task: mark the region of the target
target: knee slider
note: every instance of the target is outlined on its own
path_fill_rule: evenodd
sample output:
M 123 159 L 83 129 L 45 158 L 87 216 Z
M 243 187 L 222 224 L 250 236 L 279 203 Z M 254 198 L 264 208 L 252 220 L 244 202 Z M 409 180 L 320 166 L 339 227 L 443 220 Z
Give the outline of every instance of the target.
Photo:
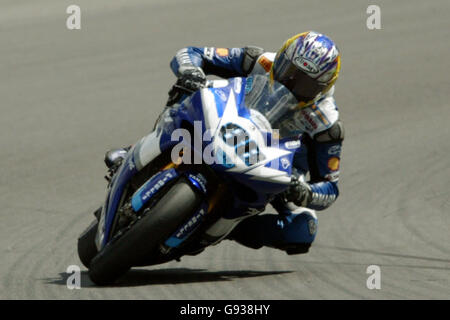
M 303 254 L 308 252 L 310 247 L 311 247 L 311 243 L 297 243 L 293 244 L 289 244 L 283 245 L 284 246 L 277 248 L 286 252 L 288 255 Z

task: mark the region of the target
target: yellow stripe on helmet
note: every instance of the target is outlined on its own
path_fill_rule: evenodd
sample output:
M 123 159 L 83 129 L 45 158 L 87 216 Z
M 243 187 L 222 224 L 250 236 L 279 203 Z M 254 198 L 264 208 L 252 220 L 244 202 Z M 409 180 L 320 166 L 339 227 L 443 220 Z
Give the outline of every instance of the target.
M 285 42 L 281 48 L 277 53 L 274 61 L 276 61 L 278 56 L 287 49 L 288 46 L 292 44 L 295 40 L 302 36 L 306 36 L 305 37 L 309 34 L 309 31 L 301 33 L 300 33 L 292 37 L 285 41 Z M 270 79 L 272 85 L 274 80 L 273 71 L 273 67 L 274 63 L 272 63 L 272 66 L 269 72 L 270 72 Z
M 337 80 L 338 79 L 341 66 L 341 62 L 340 55 L 338 55 L 336 59 L 337 59 L 337 62 L 336 71 L 332 79 L 329 80 L 328 85 L 324 91 L 323 92 L 324 94 L 330 90 L 333 85 L 334 85 Z

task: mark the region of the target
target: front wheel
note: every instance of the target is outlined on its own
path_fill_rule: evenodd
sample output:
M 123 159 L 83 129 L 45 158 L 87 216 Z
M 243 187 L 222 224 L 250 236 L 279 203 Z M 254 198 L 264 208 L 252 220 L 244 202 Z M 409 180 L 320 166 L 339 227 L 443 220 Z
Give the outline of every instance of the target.
M 91 260 L 95 257 L 98 252 L 95 242 L 95 239 L 98 227 L 98 221 L 96 218 L 89 226 L 78 238 L 77 249 L 79 258 L 85 267 L 89 268 Z
M 95 244 L 95 236 L 97 235 L 98 223 L 102 209 L 100 206 L 94 213 L 95 219 L 83 232 L 78 239 L 78 256 L 85 267 L 88 268 L 92 260 L 98 252 L 97 247 Z
M 118 238 L 107 244 L 95 257 L 90 264 L 89 271 L 89 275 L 92 281 L 99 285 L 106 285 L 112 283 L 118 278 L 129 270 L 133 266 L 147 257 L 165 240 L 174 232 L 179 225 L 187 220 L 199 206 L 202 200 L 202 196 L 192 188 L 190 185 L 183 177 L 166 192 L 156 205 L 143 215 Z

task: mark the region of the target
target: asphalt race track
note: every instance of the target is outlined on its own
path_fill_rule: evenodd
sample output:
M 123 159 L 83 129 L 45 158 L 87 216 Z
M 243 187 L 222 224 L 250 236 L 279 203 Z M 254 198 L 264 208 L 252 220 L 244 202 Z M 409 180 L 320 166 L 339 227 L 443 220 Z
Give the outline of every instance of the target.
M 307 1 L 113 0 L 52 0 L 30 1 L 2 0 L 0 4 L 0 244 L 0 299 L 450 299 L 450 160 L 450 76 L 450 2 L 446 0 L 424 1 Z M 289 256 L 283 252 L 268 248 L 252 250 L 226 240 L 195 257 L 153 267 L 133 269 L 114 286 L 101 288 L 93 285 L 83 267 L 80 291 L 66 288 L 67 266 L 81 265 L 76 252 L 76 237 L 93 219 L 92 213 L 104 198 L 106 184 L 103 157 L 108 148 L 132 144 L 150 131 L 167 98 L 167 92 L 175 78 L 169 70 L 169 61 L 178 49 L 188 45 L 228 47 L 256 45 L 275 52 L 289 36 L 311 29 L 325 33 L 335 40 L 342 53 L 342 73 L 336 89 L 336 98 L 346 130 L 341 168 L 340 197 L 330 209 L 319 213 L 319 234 L 309 254 Z M 68 30 L 66 8 L 74 2 L 81 7 L 81 30 Z M 366 26 L 368 4 L 378 4 L 381 9 L 381 30 L 369 30 Z M 369 265 L 378 265 L 381 271 L 381 289 L 369 290 L 366 285 Z

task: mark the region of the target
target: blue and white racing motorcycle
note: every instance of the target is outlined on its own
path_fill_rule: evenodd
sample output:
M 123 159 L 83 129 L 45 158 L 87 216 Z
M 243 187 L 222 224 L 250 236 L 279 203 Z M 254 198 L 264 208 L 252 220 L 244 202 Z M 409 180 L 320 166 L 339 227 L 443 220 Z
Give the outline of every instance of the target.
M 105 201 L 101 208 L 95 212 L 96 219 L 78 239 L 78 251 L 80 259 L 88 269 L 91 280 L 100 285 L 112 283 L 132 267 L 153 265 L 179 259 L 182 255 L 195 255 L 203 251 L 205 247 L 216 244 L 225 238 L 240 221 L 263 211 L 266 205 L 278 194 L 286 190 L 291 180 L 292 163 L 295 149 L 299 147 L 299 141 L 295 139 L 278 139 L 278 131 L 273 129 L 286 113 L 296 106 L 295 97 L 281 84 L 270 80 L 267 76 L 258 75 L 252 77 L 210 81 L 207 87 L 197 91 L 172 107 L 168 107 L 159 118 L 152 132 L 133 145 L 119 167 L 110 180 Z

